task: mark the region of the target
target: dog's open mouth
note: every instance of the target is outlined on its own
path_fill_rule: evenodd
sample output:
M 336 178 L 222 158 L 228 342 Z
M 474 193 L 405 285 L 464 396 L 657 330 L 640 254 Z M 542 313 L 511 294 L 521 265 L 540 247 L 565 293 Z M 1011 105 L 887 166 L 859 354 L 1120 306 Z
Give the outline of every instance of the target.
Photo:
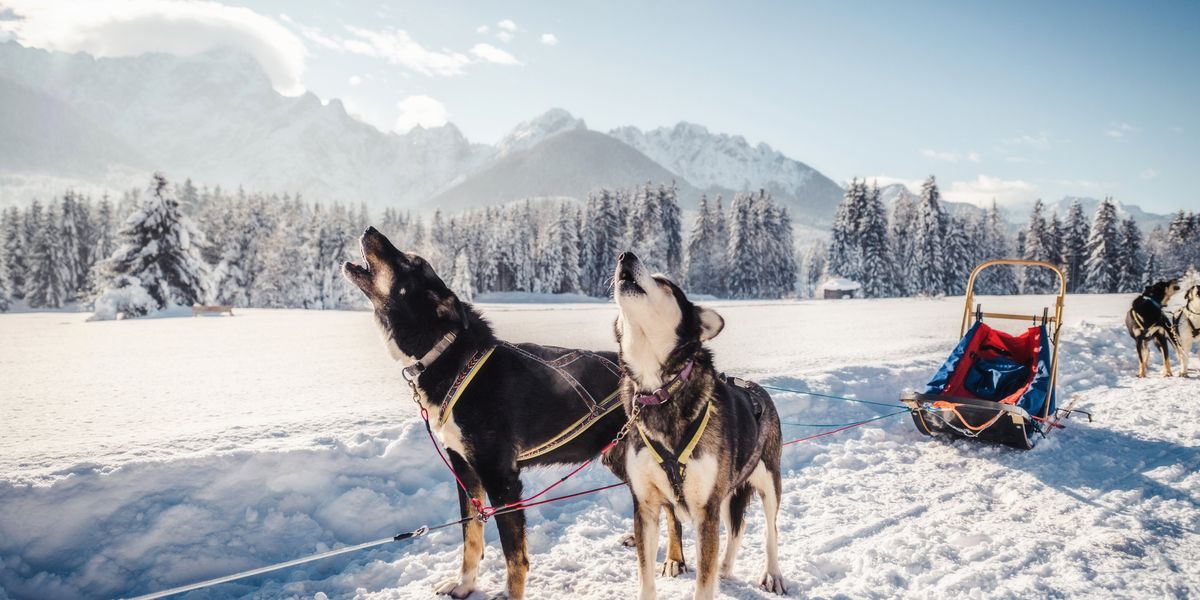
M 622 266 L 619 270 L 617 276 L 617 286 L 620 293 L 627 295 L 644 294 L 645 290 L 636 282 L 632 269 Z

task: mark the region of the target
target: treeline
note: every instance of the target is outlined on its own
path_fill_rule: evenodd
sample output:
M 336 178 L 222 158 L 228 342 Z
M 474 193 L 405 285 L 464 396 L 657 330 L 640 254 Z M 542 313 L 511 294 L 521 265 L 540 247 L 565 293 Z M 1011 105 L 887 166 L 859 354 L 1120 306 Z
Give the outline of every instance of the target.
M 1103 200 L 1090 220 L 1076 200 L 1063 220 L 1037 200 L 1026 225 L 1013 235 L 995 202 L 988 210 L 959 216 L 951 215 L 943 206 L 934 176 L 926 180 L 918 197 L 902 194 L 888 211 L 877 188 L 857 179 L 851 182 L 835 215 L 828 247 L 817 244 L 804 257 L 803 275 L 805 287 L 813 289 L 828 277 L 843 277 L 861 283 L 864 297 L 962 294 L 972 268 L 986 260 L 1013 257 L 1047 262 L 1060 267 L 1067 276 L 1068 292 L 1106 293 L 1139 292 L 1153 279 L 1182 276 L 1200 264 L 1200 217 L 1180 211 L 1167 229 L 1158 227 L 1145 237 L 1132 217 L 1121 218 L 1111 197 Z M 1057 280 L 1049 270 L 1033 268 L 996 268 L 983 272 L 976 291 L 986 294 L 1042 294 L 1056 291 Z
M 91 305 L 106 316 L 143 314 L 172 304 L 215 303 L 249 307 L 334 309 L 363 306 L 364 299 L 341 279 L 340 263 L 358 258 L 357 236 L 373 223 L 399 246 L 425 255 L 445 280 L 465 297 L 488 292 L 575 293 L 607 297 L 616 254 L 631 249 L 652 267 L 680 281 L 687 279 L 705 293 L 738 297 L 783 297 L 792 293 L 795 276 L 790 216 L 765 193 L 738 195 L 726 216 L 719 201 L 711 211 L 705 199 L 696 228 L 685 248 L 681 213 L 673 184 L 600 191 L 582 203 L 529 201 L 444 215 L 440 210 L 429 219 L 390 209 L 374 220 L 364 206 L 326 205 L 294 197 L 195 187 L 189 180 L 175 186 L 157 173 L 144 191 L 126 193 L 118 203 L 103 197 L 97 202 L 69 191 L 47 207 L 35 201 L 24 210 L 9 207 L 0 223 L 0 310 L 7 310 L 10 299 L 24 301 L 30 308 L 56 308 L 71 303 Z M 725 267 L 737 275 L 723 277 Z

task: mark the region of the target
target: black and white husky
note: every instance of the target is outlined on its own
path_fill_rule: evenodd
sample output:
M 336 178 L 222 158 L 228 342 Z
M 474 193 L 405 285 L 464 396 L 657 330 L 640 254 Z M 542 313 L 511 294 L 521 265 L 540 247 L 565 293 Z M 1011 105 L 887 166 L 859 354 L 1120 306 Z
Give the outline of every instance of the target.
M 1154 342 L 1161 352 L 1164 362 L 1163 376 L 1169 377 L 1173 375 L 1170 362 L 1168 346 L 1178 344 L 1178 337 L 1175 331 L 1175 323 L 1165 310 L 1172 296 L 1180 290 L 1178 280 L 1171 279 L 1158 282 L 1145 288 L 1141 296 L 1135 298 L 1125 318 L 1128 333 L 1135 343 L 1139 361 L 1138 377 L 1146 377 L 1150 355 L 1150 343 Z
M 471 494 L 458 490 L 461 516 L 476 517 L 485 492 L 494 507 L 522 499 L 521 469 L 529 466 L 581 463 L 597 455 L 627 422 L 622 410 L 597 411 L 598 395 L 613 393 L 618 384 L 617 354 L 526 344 L 510 344 L 496 339 L 488 323 L 468 303 L 460 301 L 422 257 L 400 251 L 374 228 L 368 228 L 360 240 L 365 265 L 345 262 L 342 273 L 370 299 L 389 354 L 402 363 L 434 430 L 446 446 L 453 469 Z M 519 511 L 495 516 L 507 568 L 506 592 L 497 598 L 523 599 L 528 566 L 524 513 Z M 434 592 L 464 599 L 473 592 L 484 549 L 484 522 L 475 518 L 463 525 L 464 546 L 460 575 L 437 585 Z M 589 427 L 552 450 L 529 459 L 521 456 L 572 428 L 587 415 L 603 415 Z M 684 567 L 679 525 L 670 514 L 673 553 L 667 554 L 675 574 Z M 456 403 L 442 411 L 452 389 L 463 390 Z M 470 381 L 463 382 L 470 365 L 485 362 Z M 626 480 L 622 464 L 609 464 L 615 475 Z
M 1179 352 L 1180 368 L 1182 377 L 1188 377 L 1188 366 L 1189 358 L 1195 344 L 1200 341 L 1200 285 L 1194 285 L 1185 293 L 1185 304 L 1175 316 L 1174 322 L 1180 345 Z
M 693 305 L 676 285 L 662 275 L 651 275 L 631 252 L 620 255 L 614 279 L 614 296 L 620 310 L 614 327 L 623 371 L 621 393 L 626 412 L 637 417 L 636 431 L 625 439 L 624 460 L 635 507 L 634 522 L 641 600 L 655 598 L 655 573 L 660 511 L 665 507 L 691 519 L 698 535 L 697 583 L 694 598 L 709 599 L 715 595 L 718 573 L 719 530 L 723 521 L 726 528 L 726 550 L 719 569 L 720 576 L 731 576 L 744 526 L 744 510 L 756 491 L 764 504 L 767 565 L 759 584 L 769 592 L 786 593 L 778 561 L 777 522 L 781 491 L 781 438 L 779 417 L 770 398 L 762 388 L 750 382 L 722 377 L 714 368 L 711 353 L 702 345 L 722 331 L 724 320 L 713 310 Z

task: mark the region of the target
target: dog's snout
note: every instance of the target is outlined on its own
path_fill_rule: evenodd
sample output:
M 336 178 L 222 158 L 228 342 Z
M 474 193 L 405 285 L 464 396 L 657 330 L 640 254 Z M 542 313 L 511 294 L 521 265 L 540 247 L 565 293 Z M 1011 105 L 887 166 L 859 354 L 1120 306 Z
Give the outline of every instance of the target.
M 622 252 L 618 257 L 618 262 L 622 264 L 631 263 L 638 261 L 636 254 L 626 251 L 628 252 Z

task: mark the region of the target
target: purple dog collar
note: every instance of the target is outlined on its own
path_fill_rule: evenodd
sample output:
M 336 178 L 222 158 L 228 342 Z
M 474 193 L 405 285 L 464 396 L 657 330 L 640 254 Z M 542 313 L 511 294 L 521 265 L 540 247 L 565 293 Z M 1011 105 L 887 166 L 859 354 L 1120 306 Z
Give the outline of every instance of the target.
M 634 399 L 643 406 L 660 405 L 669 401 L 672 395 L 677 392 L 687 381 L 690 377 L 694 366 L 694 361 L 689 359 L 682 370 L 668 383 L 648 394 L 636 394 Z

